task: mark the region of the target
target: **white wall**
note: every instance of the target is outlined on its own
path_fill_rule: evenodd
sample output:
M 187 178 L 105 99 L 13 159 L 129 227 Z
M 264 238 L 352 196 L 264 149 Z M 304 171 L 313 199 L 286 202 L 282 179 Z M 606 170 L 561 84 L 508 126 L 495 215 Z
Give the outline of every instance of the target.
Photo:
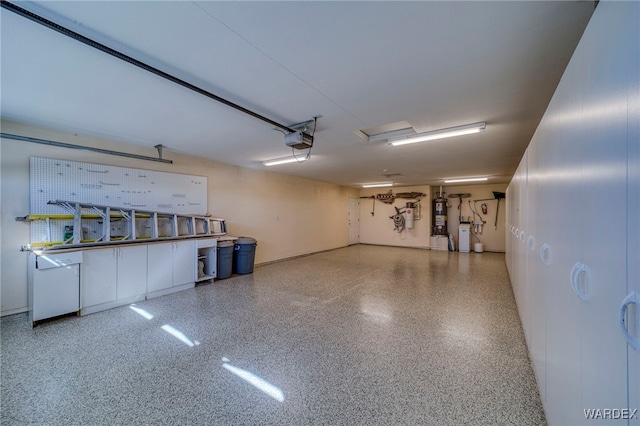
M 460 203 L 458 198 L 447 198 L 451 194 L 459 194 L 468 193 L 472 195 L 468 198 L 462 198 L 461 214 L 463 221 L 469 220 L 474 221 L 473 216 L 469 202 L 481 214 L 484 223 L 481 234 L 472 235 L 471 241 L 473 250 L 473 244 L 479 242 L 483 243 L 483 250 L 493 252 L 505 252 L 505 220 L 506 204 L 504 199 L 500 201 L 498 212 L 498 216 L 497 229 L 495 226 L 496 211 L 498 207 L 498 202 L 494 200 L 493 191 L 505 193 L 508 184 L 490 184 L 488 185 L 473 185 L 451 186 L 443 187 L 444 195 L 448 201 L 448 231 L 453 236 L 457 249 L 458 245 L 458 232 L 460 211 L 458 207 Z M 487 203 L 487 213 L 485 216 L 481 210 L 481 204 Z M 479 201 L 474 204 L 472 200 L 480 200 L 483 199 L 492 199 L 489 201 Z M 436 194 L 440 189 L 433 186 L 433 193 Z
M 21 245 L 30 242 L 30 225 L 14 221 L 15 217 L 29 215 L 29 156 L 37 156 L 205 176 L 208 180 L 208 212 L 214 216 L 226 218 L 230 236 L 252 236 L 257 239 L 256 264 L 344 246 L 348 243 L 348 197 L 358 197 L 360 190 L 258 170 L 247 169 L 165 151 L 164 158 L 174 160 L 172 165 L 30 143 L 1 139 L 0 144 L 0 195 L 1 215 L 0 298 L 2 315 L 25 311 L 27 307 L 27 254 L 19 251 Z M 155 157 L 157 153 L 154 148 L 141 148 L 98 139 L 31 127 L 9 121 L 2 121 L 2 132 Z
M 414 228 L 405 230 L 399 233 L 394 230 L 394 222 L 389 217 L 397 213 L 394 207 L 402 208 L 406 206 L 406 202 L 413 200 L 397 198 L 392 205 L 375 200 L 375 214 L 372 215 L 374 199 L 366 198 L 360 198 L 360 243 L 408 247 L 428 248 L 430 244 L 431 226 L 431 198 L 429 186 L 413 186 L 411 187 L 394 187 L 392 190 L 394 194 L 408 192 L 421 192 L 427 195 L 422 197 L 421 208 L 421 219 L 414 221 Z M 378 194 L 384 194 L 388 192 L 388 188 L 368 188 L 360 191 L 360 197 L 368 197 Z

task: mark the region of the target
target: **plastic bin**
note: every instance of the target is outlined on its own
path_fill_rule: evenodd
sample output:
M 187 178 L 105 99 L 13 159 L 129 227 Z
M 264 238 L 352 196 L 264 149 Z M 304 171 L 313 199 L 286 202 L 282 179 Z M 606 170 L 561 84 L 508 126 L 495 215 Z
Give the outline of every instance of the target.
M 240 237 L 235 242 L 233 261 L 233 272 L 239 274 L 249 274 L 253 273 L 255 254 L 255 249 L 257 245 L 257 241 L 255 239 L 248 237 Z
M 234 247 L 235 245 L 233 241 L 218 241 L 217 246 L 217 273 L 216 278 L 220 279 L 224 279 L 229 278 L 232 274 L 232 268 L 234 253 Z

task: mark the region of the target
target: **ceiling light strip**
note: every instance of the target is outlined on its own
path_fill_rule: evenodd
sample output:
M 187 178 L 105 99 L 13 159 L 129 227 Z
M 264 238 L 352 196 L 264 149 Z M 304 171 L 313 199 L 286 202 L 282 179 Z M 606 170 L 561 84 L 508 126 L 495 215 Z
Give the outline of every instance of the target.
M 475 123 L 427 132 L 408 137 L 389 139 L 388 143 L 393 146 L 397 146 L 446 138 L 470 134 L 477 133 L 486 129 L 486 122 L 478 122 L 480 123 Z
M 479 178 L 470 178 L 452 179 L 444 180 L 445 183 L 454 183 L 471 182 L 486 181 L 489 179 L 486 177 L 483 177 Z
M 363 183 L 362 188 L 372 188 L 385 187 L 389 187 L 393 186 L 393 182 L 383 182 L 379 183 L 374 183 L 364 184 Z
M 216 95 L 203 89 L 158 69 L 91 39 L 49 20 L 9 2 L 2 0 L 1 7 L 69 37 L 110 55 L 157 75 L 170 81 L 216 101 L 290 133 L 294 133 L 294 130 L 287 126 L 281 124 Z
M 288 156 L 290 157 L 275 158 L 277 159 L 268 160 L 264 161 L 263 164 L 265 166 L 271 166 L 284 164 L 298 162 L 296 163 L 301 163 L 305 161 L 311 157 L 305 157 L 299 158 L 295 156 Z

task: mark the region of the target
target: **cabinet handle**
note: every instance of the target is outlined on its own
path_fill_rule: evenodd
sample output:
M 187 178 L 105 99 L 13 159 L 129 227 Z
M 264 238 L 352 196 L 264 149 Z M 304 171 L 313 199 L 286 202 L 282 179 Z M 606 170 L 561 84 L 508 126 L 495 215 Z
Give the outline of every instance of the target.
M 585 274 L 587 270 L 586 265 L 581 262 L 576 262 L 571 271 L 570 276 L 570 280 L 572 289 L 577 296 L 583 301 L 587 301 L 587 293 L 584 288 L 586 286 L 581 286 L 579 282 L 580 276 Z
M 540 258 L 543 263 L 547 266 L 551 266 L 551 255 L 550 246 L 546 243 L 541 246 L 540 251 Z
M 631 292 L 626 296 L 621 305 L 619 309 L 619 324 L 624 337 L 627 342 L 634 350 L 638 351 L 638 339 L 631 336 L 625 324 L 625 318 L 628 307 L 631 303 L 638 305 L 638 298 L 637 293 Z
M 535 251 L 535 238 L 531 235 L 530 235 L 527 240 L 527 246 L 531 252 Z

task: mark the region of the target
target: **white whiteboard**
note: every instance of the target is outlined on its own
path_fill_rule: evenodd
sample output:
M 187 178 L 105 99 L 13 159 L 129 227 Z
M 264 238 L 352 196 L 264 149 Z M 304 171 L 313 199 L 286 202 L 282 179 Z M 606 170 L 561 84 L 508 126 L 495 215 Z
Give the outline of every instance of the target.
M 130 209 L 192 215 L 203 215 L 207 213 L 207 177 L 196 176 L 88 163 L 37 157 L 30 157 L 30 214 L 56 214 L 67 213 L 59 206 L 47 204 L 51 201 L 69 201 Z

